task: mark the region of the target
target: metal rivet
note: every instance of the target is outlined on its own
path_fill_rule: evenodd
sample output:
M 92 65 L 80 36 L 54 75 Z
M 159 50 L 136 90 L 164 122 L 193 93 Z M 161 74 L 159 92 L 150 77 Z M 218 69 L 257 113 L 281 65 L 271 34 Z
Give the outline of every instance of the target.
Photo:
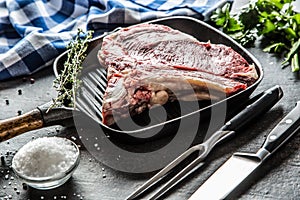
M 227 126 L 231 125 L 231 122 L 229 120 L 226 124 Z
M 275 135 L 271 135 L 270 138 L 270 140 L 274 140 L 278 137 Z
M 292 123 L 294 121 L 291 119 L 287 119 L 285 122 L 288 124 Z

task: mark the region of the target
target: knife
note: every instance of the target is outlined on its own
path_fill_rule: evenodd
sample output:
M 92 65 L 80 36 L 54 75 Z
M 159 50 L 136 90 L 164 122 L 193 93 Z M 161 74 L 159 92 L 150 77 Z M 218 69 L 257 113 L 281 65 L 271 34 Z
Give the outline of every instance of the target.
M 256 117 L 262 114 L 268 110 L 276 104 L 283 96 L 283 92 L 280 86 L 276 85 L 253 97 L 249 101 L 247 106 L 217 131 L 207 139 L 204 143 L 195 145 L 183 153 L 155 175 L 146 182 L 140 187 L 131 194 L 125 199 L 133 199 L 144 193 L 156 183 L 164 178 L 166 174 L 167 174 L 180 164 L 188 157 L 196 152 L 198 153 L 198 157 L 197 157 L 177 174 L 173 177 L 156 192 L 150 199 L 157 199 L 174 186 L 185 178 L 196 169 L 200 167 L 204 164 L 203 160 L 207 157 L 209 153 L 214 147 L 217 144 L 221 141 L 232 136 L 244 126 Z
M 228 160 L 202 185 L 198 189 L 189 199 L 190 200 L 208 199 L 213 200 L 225 199 L 233 197 L 237 194 L 239 187 L 245 183 L 249 177 L 254 174 L 255 170 L 259 168 L 262 163 L 283 144 L 295 133 L 299 130 L 300 122 L 300 101 L 298 101 L 295 108 L 280 121 L 279 123 L 269 134 L 261 148 L 255 154 L 251 153 L 237 153 L 233 154 L 229 160 Z

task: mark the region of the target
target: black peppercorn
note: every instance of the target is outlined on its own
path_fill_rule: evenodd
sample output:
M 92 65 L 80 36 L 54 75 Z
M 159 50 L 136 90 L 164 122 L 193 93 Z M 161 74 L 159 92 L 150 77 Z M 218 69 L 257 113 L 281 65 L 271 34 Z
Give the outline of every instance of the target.
M 26 190 L 27 190 L 28 187 L 26 183 L 22 183 L 23 189 Z
M 1 156 L 1 164 L 4 165 L 5 165 L 5 158 L 2 154 Z
M 35 79 L 34 78 L 30 78 L 30 82 L 31 84 L 35 83 Z

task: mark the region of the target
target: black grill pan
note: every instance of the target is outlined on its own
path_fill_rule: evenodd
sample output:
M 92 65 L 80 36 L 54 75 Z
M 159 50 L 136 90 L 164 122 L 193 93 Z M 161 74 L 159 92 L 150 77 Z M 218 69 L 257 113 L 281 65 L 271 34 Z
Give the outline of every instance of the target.
M 88 56 L 83 64 L 83 71 L 80 77 L 83 81 L 82 93 L 78 96 L 77 104 L 78 108 L 97 122 L 106 134 L 116 138 L 122 138 L 122 141 L 132 141 L 151 140 L 155 138 L 174 133 L 178 130 L 179 125 L 185 121 L 193 122 L 194 126 L 209 118 L 211 109 L 213 108 L 226 106 L 229 113 L 231 107 L 236 107 L 236 104 L 242 104 L 252 93 L 261 81 L 263 76 L 263 73 L 261 65 L 256 58 L 240 45 L 229 37 L 206 23 L 190 17 L 171 17 L 154 20 L 146 23 L 160 24 L 168 26 L 186 33 L 192 35 L 200 41 L 211 41 L 211 43 L 224 44 L 231 47 L 240 54 L 250 63 L 255 64 L 259 77 L 257 81 L 245 90 L 231 96 L 220 101 L 211 103 L 206 101 L 199 102 L 199 109 L 193 111 L 189 106 L 190 102 L 180 103 L 183 108 L 178 109 L 178 102 L 169 103 L 163 107 L 167 113 L 167 119 L 161 118 L 159 114 L 149 117 L 149 113 L 145 112 L 140 115 L 134 117 L 133 119 L 139 126 L 121 128 L 117 126 L 108 127 L 102 123 L 102 115 L 101 113 L 102 99 L 106 85 L 106 72 L 104 67 L 99 64 L 97 57 L 97 53 L 101 47 L 103 37 L 110 33 L 91 40 Z M 57 75 L 61 69 L 66 58 L 66 54 L 63 54 L 57 58 L 54 65 L 54 69 Z M 154 113 L 159 113 L 159 111 L 156 112 L 154 107 Z M 125 119 L 123 124 L 128 123 Z

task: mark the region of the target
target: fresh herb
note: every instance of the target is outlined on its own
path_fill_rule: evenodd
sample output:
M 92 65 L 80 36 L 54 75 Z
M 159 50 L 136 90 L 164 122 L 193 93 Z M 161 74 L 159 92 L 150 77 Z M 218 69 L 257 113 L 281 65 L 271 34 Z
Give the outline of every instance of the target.
M 64 68 L 59 75 L 54 81 L 54 87 L 58 93 L 57 97 L 54 99 L 52 104 L 49 109 L 60 106 L 75 107 L 76 93 L 80 86 L 81 82 L 82 81 L 78 79 L 78 75 L 82 68 L 82 63 L 86 56 L 86 51 L 88 47 L 88 42 L 92 37 L 92 31 L 89 31 L 85 34 L 82 29 L 78 29 L 77 36 L 68 44 L 67 48 L 68 50 L 67 59 L 64 64 Z
M 299 71 L 299 59 L 298 57 L 300 45 L 300 14 L 294 11 L 292 3 L 296 0 L 252 0 L 247 6 L 243 7 L 239 13 L 231 14 L 230 11 L 230 3 L 226 4 L 221 8 L 217 9 L 211 17 L 211 20 L 227 34 L 240 43 L 245 46 L 252 46 L 258 37 L 267 40 L 267 45 L 263 50 L 266 52 L 272 52 L 280 55 L 284 54 L 285 59 L 282 63 L 283 67 L 290 63 L 293 72 Z

